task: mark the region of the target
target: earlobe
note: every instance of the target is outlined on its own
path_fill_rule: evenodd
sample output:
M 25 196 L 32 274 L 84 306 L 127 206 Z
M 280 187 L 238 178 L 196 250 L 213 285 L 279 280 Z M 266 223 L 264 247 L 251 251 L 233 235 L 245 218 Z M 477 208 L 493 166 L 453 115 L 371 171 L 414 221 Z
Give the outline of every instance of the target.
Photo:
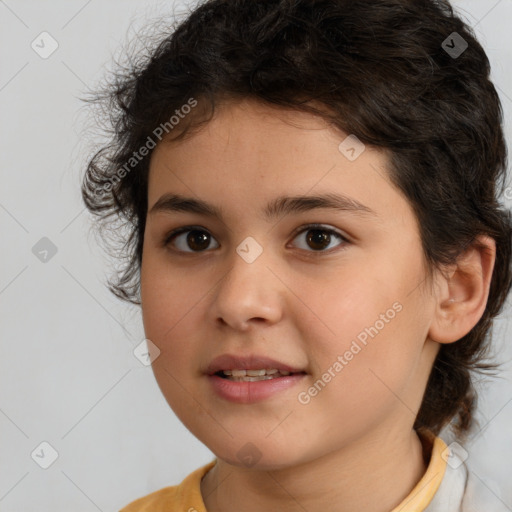
M 433 319 L 429 331 L 429 338 L 440 343 L 452 343 L 464 337 L 478 322 L 484 313 L 487 302 L 494 265 L 496 252 L 495 241 L 490 237 L 482 235 L 475 239 L 474 243 L 458 258 L 456 263 L 437 276 L 437 301 Z

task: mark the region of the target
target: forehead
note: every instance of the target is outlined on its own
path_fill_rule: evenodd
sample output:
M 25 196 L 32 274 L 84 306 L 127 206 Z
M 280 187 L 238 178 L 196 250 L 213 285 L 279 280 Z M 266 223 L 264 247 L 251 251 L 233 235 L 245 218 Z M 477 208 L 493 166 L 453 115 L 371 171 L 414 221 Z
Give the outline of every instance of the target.
M 181 141 L 163 141 L 154 149 L 150 165 L 148 206 L 150 210 L 165 192 L 210 199 L 219 206 L 234 202 L 257 206 L 259 211 L 268 205 L 270 198 L 338 193 L 381 214 L 386 212 L 401 216 L 410 211 L 406 200 L 390 181 L 388 175 L 388 155 L 386 151 L 363 145 L 351 136 L 328 124 L 326 120 L 308 113 L 282 109 L 251 100 L 222 103 L 210 121 Z M 353 150 L 349 159 L 344 152 L 352 146 Z

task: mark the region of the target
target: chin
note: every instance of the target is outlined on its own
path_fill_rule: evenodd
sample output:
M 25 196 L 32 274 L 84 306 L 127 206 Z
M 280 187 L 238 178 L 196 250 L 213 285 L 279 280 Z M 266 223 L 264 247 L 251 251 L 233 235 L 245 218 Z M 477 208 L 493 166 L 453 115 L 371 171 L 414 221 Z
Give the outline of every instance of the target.
M 264 471 L 285 469 L 294 466 L 303 462 L 292 448 L 288 451 L 282 445 L 278 447 L 267 441 L 262 443 L 247 441 L 240 444 L 240 446 L 225 447 L 218 449 L 215 447 L 208 446 L 218 459 L 238 468 L 244 468 L 250 470 L 259 470 Z M 236 445 L 239 443 L 232 443 Z

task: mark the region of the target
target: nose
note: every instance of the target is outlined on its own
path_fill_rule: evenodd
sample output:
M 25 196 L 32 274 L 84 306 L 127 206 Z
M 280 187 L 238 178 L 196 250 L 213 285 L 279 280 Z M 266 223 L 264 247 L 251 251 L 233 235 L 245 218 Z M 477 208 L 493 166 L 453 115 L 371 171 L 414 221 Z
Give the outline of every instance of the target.
M 269 260 L 264 257 L 264 253 L 251 263 L 246 262 L 236 251 L 230 260 L 230 268 L 221 280 L 213 293 L 211 312 L 216 323 L 229 326 L 240 331 L 248 331 L 254 323 L 274 324 L 282 318 L 282 314 L 286 287 L 278 277 L 276 270 L 271 268 Z

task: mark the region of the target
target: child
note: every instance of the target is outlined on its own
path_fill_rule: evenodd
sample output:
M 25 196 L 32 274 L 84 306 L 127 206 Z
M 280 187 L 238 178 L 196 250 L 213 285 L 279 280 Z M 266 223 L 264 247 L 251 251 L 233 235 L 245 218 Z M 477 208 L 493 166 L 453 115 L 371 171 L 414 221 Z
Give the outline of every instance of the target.
M 83 184 L 84 203 L 109 228 L 113 214 L 123 216 L 131 232 L 128 240 L 120 239 L 130 259 L 110 289 L 121 298 L 140 305 L 155 377 L 168 403 L 186 427 L 216 455 L 216 459 L 192 473 L 179 485 L 163 488 L 126 506 L 121 512 L 331 511 L 344 512 L 448 512 L 476 510 L 476 480 L 464 465 L 465 451 L 456 443 L 449 448 L 437 434 L 451 422 L 461 444 L 472 425 L 475 400 L 470 371 L 491 367 L 483 362 L 493 318 L 500 312 L 511 286 L 511 216 L 497 201 L 506 167 L 501 105 L 489 77 L 489 61 L 470 29 L 454 13 L 446 0 L 209 0 L 198 6 L 145 60 L 138 60 L 106 90 L 115 138 L 90 160 Z

